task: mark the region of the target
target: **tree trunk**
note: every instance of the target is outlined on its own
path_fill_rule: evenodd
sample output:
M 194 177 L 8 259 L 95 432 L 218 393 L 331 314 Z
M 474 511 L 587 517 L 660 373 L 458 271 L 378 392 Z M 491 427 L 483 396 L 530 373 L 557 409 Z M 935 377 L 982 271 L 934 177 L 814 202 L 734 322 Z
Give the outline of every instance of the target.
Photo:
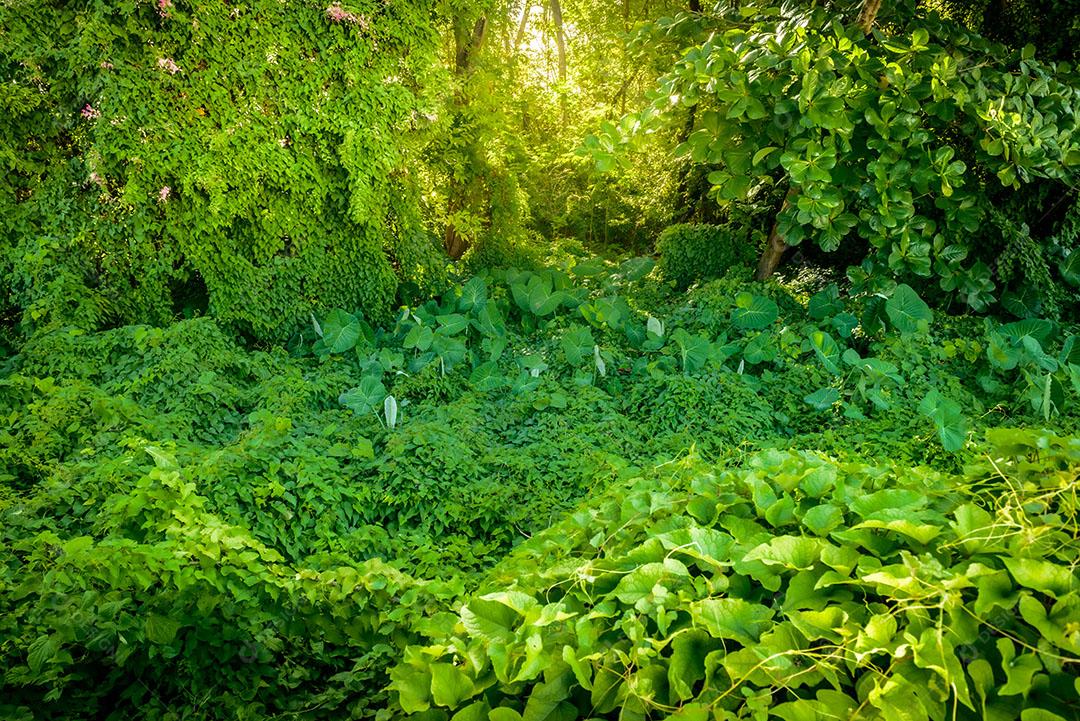
M 566 98 L 567 62 L 566 46 L 563 19 L 560 0 L 548 0 L 554 26 L 558 60 L 558 76 L 559 86 L 558 91 L 563 125 L 569 124 L 569 111 Z
M 779 232 L 778 222 L 774 221 L 766 246 L 760 258 L 755 276 L 756 280 L 764 280 L 770 277 L 779 265 L 783 255 L 788 246 Z M 782 206 L 780 212 L 788 208 L 796 193 L 795 189 L 789 189 Z
M 482 46 L 487 26 L 487 20 L 485 16 L 476 20 L 471 30 L 465 22 L 459 20 L 454 22 L 455 50 L 455 72 L 459 75 L 466 75 L 471 66 L 472 57 Z
M 444 245 L 446 251 L 451 260 L 456 261 L 460 259 L 464 254 L 468 247 L 466 241 L 457 231 L 453 224 L 453 220 L 448 220 L 445 230 Z M 448 214 L 451 216 L 462 209 L 462 201 L 457 197 L 451 197 L 448 201 Z M 452 183 L 451 187 L 453 190 L 457 183 Z
M 547 0 L 551 10 L 551 17 L 552 21 L 555 25 L 555 46 L 558 51 L 558 82 L 566 83 L 566 34 L 563 30 L 563 5 L 559 4 L 558 0 Z
M 516 54 L 523 41 L 532 7 L 532 2 L 527 0 L 523 9 L 521 18 L 518 25 L 513 44 L 513 52 Z
M 560 83 L 565 83 L 567 75 L 567 63 L 565 38 L 560 0 L 549 0 L 549 4 L 555 29 L 555 35 L 558 57 L 558 77 Z
M 481 17 L 470 27 L 463 19 L 455 19 L 453 28 L 455 44 L 455 73 L 462 85 L 472 66 L 474 56 L 482 47 L 487 27 L 487 17 Z M 468 245 L 466 239 L 459 234 L 453 224 L 453 216 L 465 207 L 463 185 L 451 177 L 447 190 L 447 221 L 444 237 L 444 247 L 451 260 L 459 260 L 467 249 Z M 467 105 L 467 96 L 460 85 L 454 100 L 459 112 Z
M 690 181 L 694 163 L 688 161 L 685 167 L 681 170 L 677 183 L 677 198 L 684 199 L 685 205 L 681 212 L 677 213 L 673 217 L 677 222 L 684 223 L 689 222 L 693 217 L 696 203 L 690 197 Z M 685 143 L 693 131 L 696 120 L 696 105 L 691 105 L 685 124 L 678 136 L 678 144 Z M 688 8 L 691 13 L 701 13 L 700 0 L 689 0 Z
M 684 209 L 673 217 L 678 223 L 687 223 L 692 219 L 695 211 L 696 203 L 691 197 L 691 177 L 693 170 L 693 163 L 689 159 L 680 171 L 677 183 L 676 197 L 684 201 Z M 678 144 L 686 143 L 693 131 L 696 121 L 696 105 L 690 107 L 686 121 L 678 136 Z
M 857 22 L 858 27 L 862 30 L 864 34 L 870 34 L 881 6 L 883 0 L 863 0 Z

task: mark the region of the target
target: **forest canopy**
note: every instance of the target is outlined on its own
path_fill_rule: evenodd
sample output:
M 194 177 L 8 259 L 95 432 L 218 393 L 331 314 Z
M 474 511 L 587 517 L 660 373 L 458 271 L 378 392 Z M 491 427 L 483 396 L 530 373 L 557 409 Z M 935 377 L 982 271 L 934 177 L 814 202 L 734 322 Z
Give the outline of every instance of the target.
M 0 243 L 0 721 L 231 721 L 364 719 L 426 721 L 818 721 L 1080 721 L 1080 6 L 1070 0 L 6 0 L 0 3 Z

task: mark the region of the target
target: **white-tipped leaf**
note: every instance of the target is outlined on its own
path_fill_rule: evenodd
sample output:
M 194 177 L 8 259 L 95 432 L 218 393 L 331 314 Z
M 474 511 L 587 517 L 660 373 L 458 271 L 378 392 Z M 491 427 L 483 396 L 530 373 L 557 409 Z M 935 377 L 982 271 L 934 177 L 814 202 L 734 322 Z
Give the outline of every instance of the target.
M 664 333 L 664 325 L 661 320 L 650 315 L 647 320 L 647 331 L 659 337 L 663 337 Z
M 394 429 L 396 426 L 398 418 L 398 404 L 394 396 L 388 395 L 384 401 L 384 413 L 386 424 L 389 429 Z

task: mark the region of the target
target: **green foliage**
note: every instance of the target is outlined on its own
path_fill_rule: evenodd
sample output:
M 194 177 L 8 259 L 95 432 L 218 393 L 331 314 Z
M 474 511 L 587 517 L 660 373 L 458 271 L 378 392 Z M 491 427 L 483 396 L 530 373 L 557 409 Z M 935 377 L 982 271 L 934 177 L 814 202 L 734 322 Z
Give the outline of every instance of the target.
M 140 0 L 93 4 L 13 0 L 0 7 L 0 152 L 9 170 L 0 188 L 0 719 L 228 721 L 419 718 L 424 721 L 622 719 L 1063 719 L 1076 717 L 1080 579 L 1076 572 L 1080 409 L 1080 205 L 1076 198 L 1076 70 L 1066 64 L 1068 27 L 1043 49 L 1013 41 L 1037 34 L 1027 0 L 997 3 L 1017 26 L 989 16 L 982 0 L 885 2 L 870 36 L 854 29 L 856 3 L 680 2 L 411 3 Z M 752 281 L 753 259 L 771 229 L 799 248 L 782 280 Z
M 227 2 L 189 3 L 164 1 L 97 5 L 13 2 L 0 9 L 5 30 L 0 46 L 7 106 L 0 135 L 9 170 L 0 189 L 5 244 L 0 269 L 11 307 L 21 310 L 25 329 L 71 324 L 86 328 L 125 322 L 164 322 L 176 314 L 206 311 L 256 338 L 286 339 L 314 308 L 363 307 L 376 317 L 388 312 L 402 279 L 428 290 L 442 283 L 441 252 L 421 224 L 417 183 L 404 173 L 427 143 L 423 114 L 438 106 L 437 28 L 430 3 L 287 4 L 260 1 L 240 9 Z
M 1001 226 L 996 239 L 985 236 L 994 203 L 1039 178 L 1057 187 L 1074 187 L 1080 155 L 1074 103 L 1079 82 L 1071 65 L 1036 60 L 1030 47 L 1009 51 L 909 1 L 884 4 L 875 34 L 866 37 L 839 5 L 776 4 L 764 1 L 717 8 L 720 14 L 702 19 L 681 17 L 653 28 L 659 35 L 682 35 L 686 23 L 702 25 L 701 40 L 695 39 L 660 80 L 651 104 L 621 125 L 605 127 L 591 145 L 598 163 L 605 163 L 610 150 L 633 142 L 633 136 L 668 123 L 683 123 L 683 107 L 696 108 L 696 127 L 676 151 L 709 168 L 714 197 L 725 206 L 779 185 L 788 189 L 787 201 L 777 217 L 776 231 L 789 246 L 809 240 L 828 254 L 855 242 L 871 275 L 934 279 L 941 291 L 981 311 L 997 298 L 993 268 L 998 248 L 1015 246 L 1018 225 Z M 1052 249 L 1049 237 L 1032 241 Z M 1047 291 L 1051 284 L 1048 278 L 1035 290 Z
M 7 502 L 1 507 L 6 519 L 0 545 L 6 576 L 2 602 L 4 651 L 0 660 L 5 690 L 0 710 L 5 718 L 88 718 L 119 714 L 168 719 L 183 705 L 189 718 L 263 718 L 320 708 L 319 717 L 361 716 L 381 705 L 384 668 L 395 646 L 410 637 L 408 629 L 426 607 L 432 610 L 458 593 L 453 586 L 415 581 L 378 561 L 330 568 L 290 567 L 278 552 L 254 539 L 250 533 L 211 513 L 189 474 L 163 449 L 144 447 L 156 462 L 124 492 L 110 496 L 87 531 L 24 524 L 15 520 L 29 508 Z M 57 489 L 53 501 L 67 500 Z
M 660 256 L 659 271 L 663 278 L 674 282 L 678 288 L 684 289 L 692 283 L 722 276 L 732 267 L 746 264 L 753 256 L 753 249 L 749 242 L 749 228 L 726 225 L 695 225 L 686 224 L 669 226 L 661 233 L 656 244 L 656 250 Z
M 688 450 L 735 473 L 755 449 L 818 448 L 858 462 L 924 464 L 955 472 L 985 451 L 971 440 L 1008 412 L 1008 422 L 1076 427 L 1080 361 L 1072 328 L 1048 321 L 976 322 L 930 313 L 910 287 L 852 298 L 831 285 L 811 295 L 774 283 L 745 283 L 730 275 L 682 296 L 656 280 L 647 257 L 611 262 L 575 257 L 540 271 L 502 270 L 478 276 L 421 305 L 401 309 L 394 323 L 369 323 L 341 308 L 310 317 L 303 347 L 247 351 L 213 319 L 190 319 L 162 329 L 134 325 L 94 334 L 71 329 L 37 333 L 7 363 L 0 387 L 0 611 L 4 718 L 97 718 L 107 710 L 158 720 L 179 712 L 193 719 L 370 717 L 386 706 L 390 666 L 414 658 L 404 647 L 450 631 L 456 598 L 525 538 L 541 533 L 585 498 L 582 520 L 616 503 L 603 493 L 650 468 L 667 469 Z M 887 529 L 857 528 L 845 505 L 813 510 L 800 493 L 787 497 L 775 490 L 776 501 L 760 512 L 788 537 L 797 517 L 810 529 L 863 534 L 875 554 Z M 778 615 L 709 603 L 695 607 L 701 631 L 741 645 Z M 459 664 L 425 656 L 435 664 L 422 690 L 443 707 L 472 702 L 488 681 L 458 676 Z M 652 587 L 690 562 L 678 553 L 609 588 L 615 604 L 654 603 Z M 923 470 L 901 474 L 857 471 L 874 492 L 937 475 Z M 758 477 L 776 479 L 814 456 L 781 456 Z M 530 664 L 560 663 L 543 639 Z M 664 475 L 641 482 L 650 494 L 676 485 Z M 686 621 L 682 611 L 665 604 L 669 632 Z M 915 532 L 946 526 L 928 515 Z M 742 585 L 743 602 L 769 607 Z M 524 676 L 506 697 L 533 688 Z M 596 658 L 564 661 L 586 669 Z
M 1018 48 L 1032 43 L 1038 56 L 1064 60 L 1080 60 L 1080 20 L 1075 13 L 1075 9 L 1068 0 L 1050 0 L 1046 2 L 1037 2 L 1033 0 L 1003 0 L 993 3 L 988 0 L 944 0 L 941 4 L 945 9 L 967 25 L 988 36 Z
M 486 270 L 501 268 L 538 269 L 542 264 L 535 248 L 529 244 L 511 237 L 487 233 L 471 246 L 464 258 L 464 265 L 469 272 L 476 273 Z
M 1078 542 L 1073 489 L 1080 451 L 1073 439 L 1004 430 L 991 435 L 986 451 L 996 460 L 955 477 L 902 466 L 876 467 L 836 461 L 812 454 L 771 452 L 752 457 L 744 470 L 715 469 L 692 458 L 619 487 L 522 546 L 492 572 L 453 623 L 442 624 L 427 646 L 412 648 L 390 674 L 401 711 L 522 718 L 559 717 L 682 718 L 813 718 L 869 710 L 885 719 L 970 718 L 1070 718 L 1079 700 L 1080 641 L 1075 629 L 1080 583 L 1073 566 Z

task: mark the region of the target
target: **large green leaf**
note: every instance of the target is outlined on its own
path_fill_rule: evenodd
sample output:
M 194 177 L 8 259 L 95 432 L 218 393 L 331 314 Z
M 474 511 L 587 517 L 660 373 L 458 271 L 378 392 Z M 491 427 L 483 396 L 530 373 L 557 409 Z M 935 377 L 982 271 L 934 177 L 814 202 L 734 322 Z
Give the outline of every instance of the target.
M 448 663 L 432 663 L 430 667 L 431 675 L 431 697 L 437 705 L 456 708 L 465 700 L 472 697 L 476 692 L 474 684 L 464 670 Z
M 1049 320 L 1032 318 L 1018 321 L 1002 325 L 996 329 L 998 333 L 1018 343 L 1023 343 L 1024 338 L 1031 338 L 1041 345 L 1047 344 L 1054 332 L 1056 326 Z
M 468 320 L 464 315 L 458 314 L 439 315 L 436 319 L 439 325 L 439 332 L 450 336 L 459 334 L 468 327 Z
M 1080 286 L 1080 249 L 1073 249 L 1061 264 L 1059 270 L 1063 278 L 1068 282 L 1075 286 Z
M 484 279 L 478 276 L 474 276 L 461 287 L 461 295 L 458 302 L 459 309 L 463 311 L 478 310 L 486 305 L 487 299 L 487 287 Z
M 839 287 L 834 283 L 810 297 L 808 308 L 808 312 L 811 318 L 818 320 L 824 320 L 844 311 L 844 306 L 839 296 Z
M 361 336 L 361 326 L 358 318 L 340 309 L 334 309 L 326 317 L 321 325 L 323 333 L 323 342 L 332 353 L 342 353 L 351 349 L 356 345 Z
M 668 579 L 675 579 L 688 576 L 688 571 L 684 564 L 674 559 L 669 558 L 661 562 L 647 563 L 639 567 L 622 577 L 612 593 L 617 598 L 623 603 L 631 605 L 652 594 L 654 587 Z
M 434 335 L 431 347 L 432 351 L 439 357 L 443 365 L 444 370 L 448 371 L 464 360 L 467 352 L 466 344 L 459 338 L 445 334 L 441 327 Z
M 43 635 L 30 643 L 27 656 L 27 665 L 34 674 L 38 674 L 47 663 L 53 660 L 59 650 L 59 644 L 53 636 Z M 154 641 L 150 636 L 150 622 L 148 618 L 147 625 L 147 637 Z M 165 641 L 157 641 L 161 643 L 166 643 L 172 640 L 171 636 Z
M 409 665 L 402 664 L 391 669 L 390 674 L 391 681 L 389 688 L 398 693 L 397 702 L 406 713 L 414 713 L 426 711 L 430 708 L 432 676 L 430 668 L 419 668 Z
M 145 623 L 145 631 L 147 639 L 153 643 L 160 644 L 169 644 L 174 640 L 181 626 L 180 622 L 172 618 L 156 614 L 151 614 L 147 616 Z
M 929 307 L 910 286 L 900 283 L 885 303 L 886 312 L 893 326 L 903 334 L 925 332 L 934 318 Z
M 377 407 L 381 407 L 387 395 L 387 390 L 378 376 L 364 376 L 359 385 L 339 395 L 339 402 L 352 410 L 358 415 L 366 414 Z
M 822 411 L 832 407 L 840 398 L 840 394 L 838 390 L 834 388 L 822 388 L 804 397 L 804 401 L 817 410 Z
M 1042 671 L 1043 667 L 1036 654 L 1026 653 L 1017 657 L 1013 641 L 1007 638 L 999 638 L 996 645 L 1002 658 L 1002 669 L 1005 673 L 1007 683 L 998 689 L 998 695 L 1002 696 L 1017 695 L 1027 696 L 1033 688 L 1032 680 L 1034 675 Z
M 501 373 L 497 363 L 494 361 L 488 361 L 477 366 L 472 372 L 469 380 L 471 385 L 479 391 L 483 392 L 495 390 L 503 387 L 508 384 L 507 380 Z
M 1071 592 L 1080 591 L 1080 581 L 1075 573 L 1068 568 L 1043 559 L 1027 558 L 1004 558 L 1004 564 L 1019 585 L 1036 590 L 1056 598 L 1060 598 Z
M 561 347 L 568 363 L 573 367 L 580 368 L 585 362 L 587 358 L 591 358 L 596 343 L 589 328 L 575 324 L 572 324 L 564 334 L 560 342 Z
M 923 399 L 919 407 L 920 413 L 933 419 L 940 440 L 944 449 L 951 452 L 960 450 L 965 444 L 969 428 L 968 422 L 962 411 L 962 407 L 956 402 L 943 396 L 937 390 L 931 390 Z
M 603 259 L 597 257 L 585 260 L 578 263 L 571 269 L 571 272 L 578 277 L 591 277 L 603 274 L 607 269 Z
M 709 358 L 711 346 L 709 340 L 698 335 L 692 335 L 680 327 L 674 331 L 671 336 L 678 349 L 680 364 L 684 373 L 694 373 L 704 368 Z
M 651 258 L 647 257 L 638 257 L 629 259 L 620 264 L 619 271 L 624 278 L 629 281 L 637 281 L 649 274 L 655 265 L 655 261 Z
M 522 721 L 546 721 L 557 717 L 557 711 L 564 700 L 569 696 L 573 675 L 568 670 L 535 686 L 530 693 L 522 715 Z
M 840 372 L 841 351 L 839 346 L 828 333 L 818 330 L 812 332 L 809 337 L 810 342 L 815 354 L 825 368 L 831 373 L 838 376 Z
M 751 550 L 745 555 L 743 560 L 747 562 L 759 561 L 771 566 L 779 566 L 791 570 L 808 570 L 820 559 L 823 548 L 828 544 L 820 539 L 801 536 L 784 535 L 773 538 L 767 543 L 761 544 Z
M 434 333 L 430 327 L 418 324 L 414 324 L 406 334 L 402 342 L 403 347 L 409 349 L 415 349 L 421 352 L 426 352 L 430 348 L 434 338 Z
M 705 658 L 714 646 L 710 636 L 702 629 L 690 629 L 676 637 L 672 644 L 672 653 L 668 668 L 668 681 L 673 694 L 682 702 L 694 697 L 695 684 L 706 677 Z
M 505 639 L 513 635 L 513 630 L 521 618 L 519 612 L 505 603 L 499 601 L 481 597 L 473 599 L 463 606 L 460 613 L 462 624 L 470 635 L 482 639 L 486 642 L 493 642 Z
M 776 303 L 768 298 L 751 294 L 747 292 L 741 292 L 736 297 L 736 307 L 732 310 L 731 321 L 736 327 L 745 330 L 759 330 L 767 327 L 776 321 L 779 315 L 779 309 Z
M 701 626 L 714 638 L 732 640 L 747 646 L 754 644 L 770 624 L 773 613 L 768 607 L 736 598 L 704 599 L 690 605 L 690 615 L 695 624 Z

